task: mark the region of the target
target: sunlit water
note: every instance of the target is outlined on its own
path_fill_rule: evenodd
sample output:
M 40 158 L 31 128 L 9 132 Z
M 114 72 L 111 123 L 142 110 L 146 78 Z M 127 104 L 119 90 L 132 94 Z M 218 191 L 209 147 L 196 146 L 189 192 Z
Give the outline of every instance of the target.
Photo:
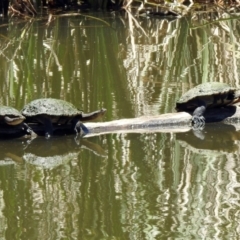
M 178 239 L 236 239 L 240 238 L 239 219 L 239 133 L 235 129 L 239 126 L 209 124 L 202 132 L 166 132 L 126 133 L 110 134 L 82 139 L 77 139 L 74 135 L 49 138 L 39 137 L 31 141 L 26 139 L 0 140 L 0 238 L 5 239 Z M 199 83 L 209 81 L 224 81 L 238 88 L 239 52 L 237 42 L 239 42 L 239 28 L 236 20 L 218 22 L 197 28 L 204 22 L 199 19 L 184 18 L 170 21 L 163 19 L 137 18 L 143 29 L 137 29 L 134 21 L 130 15 L 92 13 L 95 19 L 84 16 L 56 18 L 50 25 L 46 26 L 47 19 L 29 22 L 15 20 L 15 25 L 0 26 L 0 78 L 0 98 L 2 104 L 13 106 L 20 110 L 28 102 L 39 97 L 51 97 L 60 98 L 71 102 L 86 112 L 104 107 L 108 109 L 103 121 L 173 112 L 176 101 L 182 93 Z

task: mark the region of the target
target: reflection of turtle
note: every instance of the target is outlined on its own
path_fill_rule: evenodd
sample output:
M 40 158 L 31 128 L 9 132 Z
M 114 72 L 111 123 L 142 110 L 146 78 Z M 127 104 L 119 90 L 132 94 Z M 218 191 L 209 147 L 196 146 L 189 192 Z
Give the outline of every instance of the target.
M 102 109 L 91 113 L 86 114 L 79 110 L 72 104 L 63 100 L 56 99 L 50 98 L 44 98 L 42 99 L 38 99 L 31 102 L 23 108 L 22 113 L 26 118 L 26 121 L 32 123 L 39 123 L 44 125 L 45 129 L 45 136 L 50 137 L 53 133 L 54 129 L 54 125 L 61 125 L 65 126 L 66 125 L 71 124 L 76 133 L 80 133 L 82 135 L 88 133 L 88 129 L 80 121 L 87 121 L 95 119 L 103 115 L 106 111 L 106 109 Z
M 178 112 L 183 111 L 193 111 L 193 116 L 192 121 L 194 128 L 200 128 L 204 126 L 205 122 L 203 115 L 207 108 L 225 106 L 239 101 L 240 95 L 240 90 L 232 87 L 225 83 L 215 82 L 211 82 L 207 83 L 203 83 L 191 89 L 187 92 L 177 101 L 176 105 L 176 109 Z
M 26 141 L 29 139 L 22 138 L 12 139 L 13 138 L 9 139 L 3 138 L 5 139 L 0 139 L 0 150 L 1 148 L 0 155 L 0 167 L 6 165 L 18 164 L 23 163 L 22 157 L 23 153 L 23 140 L 27 140 Z
M 240 136 L 240 132 L 236 130 L 235 126 L 222 123 L 211 123 L 205 127 L 203 137 L 196 137 L 195 131 L 183 132 L 176 133 L 176 139 L 181 145 L 185 149 L 187 149 L 193 152 L 201 155 L 210 156 L 221 154 L 225 154 L 237 152 L 239 148 Z
M 9 134 L 14 133 L 19 133 L 23 135 L 27 133 L 27 134 L 32 133 L 32 131 L 27 124 L 23 122 L 25 119 L 25 118 L 19 111 L 12 107 L 6 106 L 0 106 L 0 123 L 1 129 L 0 131 L 3 133 L 2 129 L 6 135 L 9 131 Z M 12 128 L 15 127 L 17 128 Z
M 76 143 L 75 139 L 69 136 L 64 136 L 64 142 L 62 137 L 57 137 L 46 140 L 42 138 L 36 138 L 31 141 L 26 142 L 24 150 L 24 153 L 22 157 L 25 162 L 43 168 L 52 169 L 57 167 L 61 165 L 67 164 L 68 162 L 75 161 L 81 157 L 81 152 L 85 149 L 92 152 L 96 155 L 100 157 L 107 157 L 106 153 L 102 147 L 98 144 L 91 142 L 87 141 L 86 139 L 82 139 L 80 144 Z M 0 146 L 1 148 L 1 141 Z

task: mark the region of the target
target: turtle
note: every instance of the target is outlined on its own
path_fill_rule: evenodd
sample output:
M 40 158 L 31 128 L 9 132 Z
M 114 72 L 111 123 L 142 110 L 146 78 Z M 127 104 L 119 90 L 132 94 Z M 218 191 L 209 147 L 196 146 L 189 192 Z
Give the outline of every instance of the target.
M 176 111 L 179 112 L 183 111 L 192 112 L 192 123 L 194 128 L 199 129 L 205 126 L 205 120 L 204 116 L 203 116 L 207 108 L 221 107 L 233 104 L 239 101 L 240 97 L 240 89 L 232 87 L 226 83 L 218 82 L 206 82 L 208 83 L 203 83 L 191 89 L 184 94 L 182 96 L 176 103 Z
M 41 98 L 32 101 L 28 104 L 21 110 L 21 114 L 26 118 L 26 122 L 42 124 L 44 125 L 45 137 L 48 138 L 52 136 L 54 131 L 54 128 L 59 125 L 66 126 L 71 124 L 72 129 L 76 132 L 77 136 L 80 132 L 81 137 L 82 136 L 86 135 L 89 131 L 85 125 L 83 125 L 82 121 L 87 121 L 95 119 L 102 116 L 107 110 L 103 108 L 94 112 L 88 113 L 84 113 L 76 108 L 73 104 L 64 100 L 52 98 Z
M 31 128 L 24 122 L 25 118 L 18 110 L 12 107 L 3 105 L 1 106 L 0 107 L 0 121 L 1 131 L 8 132 L 10 135 L 10 132 L 12 133 L 16 133 L 20 131 L 19 130 L 23 133 L 25 133 L 33 136 L 35 135 Z M 9 125 L 11 127 L 17 126 L 16 127 L 20 126 L 20 128 L 19 129 L 15 128 L 15 129 L 16 130 L 12 129 L 13 131 L 10 131 L 9 127 L 8 129 Z

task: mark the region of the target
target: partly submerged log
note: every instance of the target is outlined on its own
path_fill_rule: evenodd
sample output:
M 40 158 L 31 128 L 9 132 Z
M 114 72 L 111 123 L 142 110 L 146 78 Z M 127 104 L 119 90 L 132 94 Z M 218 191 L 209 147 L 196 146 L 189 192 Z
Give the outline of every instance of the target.
M 176 131 L 187 130 L 191 128 L 190 121 L 191 123 L 191 115 L 182 111 L 181 113 L 174 113 L 164 114 L 157 116 L 142 117 L 129 119 L 124 119 L 107 122 L 94 122 L 96 123 L 85 122 L 84 125 L 90 130 L 90 134 L 85 135 L 87 136 L 101 134 L 112 133 L 121 131 L 124 132 L 132 132 L 151 131 L 161 129 L 167 131 L 173 131 L 174 128 Z M 0 126 L 0 139 L 21 137 L 25 135 L 25 133 L 20 125 L 18 126 Z M 75 134 L 75 131 L 73 130 L 71 125 L 53 125 L 55 130 L 53 135 L 64 135 Z M 38 135 L 43 136 L 45 135 L 44 126 L 37 124 L 28 124 L 31 129 Z
M 107 122 L 87 122 L 83 124 L 89 129 L 90 133 L 85 136 L 90 137 L 96 135 L 106 134 L 111 133 L 122 133 L 157 132 L 184 132 L 188 131 L 192 128 L 191 123 L 192 115 L 186 112 L 180 112 L 176 113 L 169 113 L 156 116 L 143 116 L 135 118 L 123 119 L 115 120 Z M 205 114 L 206 123 L 219 122 L 231 124 L 240 124 L 240 107 L 236 106 L 226 106 L 228 107 L 208 109 Z M 25 134 L 21 129 L 21 127 L 0 127 L 0 138 L 13 137 L 19 137 Z M 61 135 L 76 134 L 70 126 L 63 125 L 53 126 L 56 130 L 53 135 Z M 28 125 L 39 135 L 44 135 L 45 134 L 43 125 L 31 124 Z
M 179 112 L 177 113 L 170 113 L 164 114 L 157 116 L 144 116 L 136 118 L 124 119 L 116 120 L 107 122 L 89 123 L 85 123 L 86 127 L 90 130 L 90 134 L 86 135 L 87 138 L 93 135 L 97 135 L 111 133 L 117 133 L 121 132 L 123 133 L 146 132 L 181 132 L 188 131 L 192 128 L 191 123 L 192 115 L 186 112 Z M 236 106 L 226 106 L 228 107 L 216 108 L 208 109 L 205 114 L 206 123 L 215 122 L 219 122 L 231 124 L 235 124 L 240 123 L 240 107 Z
M 121 132 L 136 132 L 159 131 L 167 132 L 180 131 L 186 131 L 191 129 L 191 118 L 192 118 L 190 114 L 185 112 L 178 113 L 169 113 L 156 116 L 143 116 L 136 118 L 122 119 L 106 122 L 94 122 L 96 123 L 91 122 L 83 123 L 88 128 L 90 132 L 87 136 L 94 134 L 101 134 Z

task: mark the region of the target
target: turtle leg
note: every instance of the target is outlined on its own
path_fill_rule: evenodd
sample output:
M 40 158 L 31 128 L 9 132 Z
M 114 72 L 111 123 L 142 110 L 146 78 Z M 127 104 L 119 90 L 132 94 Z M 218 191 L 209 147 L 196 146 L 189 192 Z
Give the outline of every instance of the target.
M 195 109 L 193 113 L 192 120 L 193 128 L 196 129 L 200 129 L 204 127 L 205 123 L 205 119 L 203 115 L 206 110 L 206 106 L 205 102 L 201 101 L 199 101 L 199 106 Z
M 22 128 L 24 132 L 25 130 L 26 134 L 31 135 L 31 138 L 35 138 L 37 135 L 31 128 L 30 126 L 29 128 L 29 125 L 25 123 L 23 123 L 23 127 Z
M 53 127 L 51 119 L 47 118 L 49 117 L 44 116 L 40 116 L 38 117 L 40 122 L 44 125 L 45 135 L 46 138 L 50 138 L 53 134 Z
M 45 136 L 46 138 L 50 138 L 53 134 L 53 128 L 52 123 L 50 119 L 46 118 L 44 122 L 45 132 Z

